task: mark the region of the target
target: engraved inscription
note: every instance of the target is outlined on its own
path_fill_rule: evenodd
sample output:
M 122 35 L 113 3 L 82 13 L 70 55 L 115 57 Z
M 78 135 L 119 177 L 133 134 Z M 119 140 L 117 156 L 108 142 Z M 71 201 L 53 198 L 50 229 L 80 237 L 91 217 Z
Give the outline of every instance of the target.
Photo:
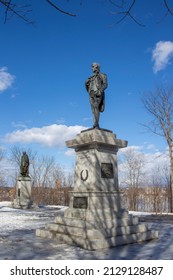
M 101 163 L 101 178 L 103 178 L 112 179 L 113 177 L 113 164 L 111 163 Z
M 83 210 L 76 209 L 74 213 L 73 211 L 71 214 L 71 217 L 76 218 L 85 219 L 86 216 L 85 212 L 82 212 Z
M 86 197 L 74 197 L 73 202 L 73 208 L 87 209 L 88 207 L 88 198 Z

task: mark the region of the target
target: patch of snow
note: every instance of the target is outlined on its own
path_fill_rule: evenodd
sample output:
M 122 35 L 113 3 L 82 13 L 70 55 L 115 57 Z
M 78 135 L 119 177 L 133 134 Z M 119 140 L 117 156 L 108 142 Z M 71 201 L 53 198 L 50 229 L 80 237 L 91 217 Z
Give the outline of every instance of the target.
M 129 211 L 129 215 L 130 214 L 137 216 L 141 216 L 154 215 L 158 215 L 161 213 L 151 212 L 147 212 L 133 211 Z M 171 216 L 172 215 L 173 217 L 173 213 L 171 213 L 165 212 L 164 214 L 164 212 L 160 214 L 165 215 L 170 215 Z
M 12 208 L 10 202 L 0 202 L 0 259 L 10 259 L 17 260 L 21 259 L 46 260 L 60 260 L 64 259 L 69 260 L 93 260 L 91 259 L 104 260 L 156 260 L 160 259 L 171 260 L 173 259 L 173 221 L 172 216 L 164 221 L 164 216 L 159 221 L 159 216 L 156 221 L 148 222 L 149 228 L 154 229 L 159 231 L 159 239 L 148 242 L 138 243 L 95 251 L 88 251 L 78 247 L 59 243 L 54 238 L 53 240 L 49 239 L 39 238 L 35 236 L 35 230 L 43 227 L 47 224 L 53 222 L 57 215 L 63 215 L 64 211 L 68 207 L 60 206 L 42 206 L 44 207 L 28 210 L 16 209 Z M 131 211 L 129 213 L 131 214 L 148 218 L 152 213 L 137 212 Z

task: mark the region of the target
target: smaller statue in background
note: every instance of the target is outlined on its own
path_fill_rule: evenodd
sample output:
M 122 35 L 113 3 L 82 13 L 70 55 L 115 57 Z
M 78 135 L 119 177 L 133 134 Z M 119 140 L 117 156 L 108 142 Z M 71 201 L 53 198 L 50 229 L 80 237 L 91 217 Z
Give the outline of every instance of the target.
M 20 172 L 21 176 L 25 177 L 29 177 L 29 158 L 26 152 L 23 152 L 21 159 L 20 170 Z

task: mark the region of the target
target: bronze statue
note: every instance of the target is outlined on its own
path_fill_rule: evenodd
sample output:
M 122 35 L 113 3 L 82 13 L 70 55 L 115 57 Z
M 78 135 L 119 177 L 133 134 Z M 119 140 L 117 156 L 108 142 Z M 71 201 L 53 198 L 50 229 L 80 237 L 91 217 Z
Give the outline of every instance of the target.
M 20 170 L 20 174 L 24 177 L 29 177 L 29 158 L 26 152 L 23 152 L 21 159 Z
M 93 75 L 86 80 L 85 85 L 87 92 L 88 90 L 90 102 L 93 115 L 94 123 L 93 127 L 95 128 L 99 128 L 99 122 L 100 112 L 103 112 L 105 107 L 105 95 L 104 91 L 107 87 L 107 78 L 106 74 L 100 73 L 100 64 L 96 63 L 93 63 L 92 66 Z

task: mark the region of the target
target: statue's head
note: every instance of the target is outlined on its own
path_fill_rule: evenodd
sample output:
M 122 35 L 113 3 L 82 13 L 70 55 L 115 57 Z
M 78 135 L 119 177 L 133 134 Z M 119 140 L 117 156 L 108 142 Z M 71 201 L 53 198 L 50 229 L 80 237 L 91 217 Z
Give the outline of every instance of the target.
M 93 71 L 95 73 L 100 71 L 100 64 L 95 62 L 94 63 L 93 62 L 91 66 Z

